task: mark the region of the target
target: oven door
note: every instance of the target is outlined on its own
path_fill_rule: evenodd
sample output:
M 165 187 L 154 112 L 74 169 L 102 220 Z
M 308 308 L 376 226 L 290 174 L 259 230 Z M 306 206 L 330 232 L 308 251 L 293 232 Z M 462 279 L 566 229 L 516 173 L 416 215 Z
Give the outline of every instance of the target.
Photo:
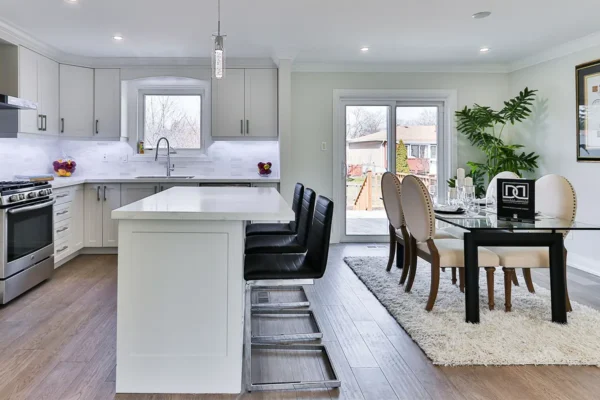
M 54 253 L 53 236 L 53 208 L 54 200 L 45 199 L 36 203 L 9 208 L 3 210 L 4 228 L 4 250 L 5 258 L 4 267 L 0 273 L 0 279 L 5 279 L 41 261 Z

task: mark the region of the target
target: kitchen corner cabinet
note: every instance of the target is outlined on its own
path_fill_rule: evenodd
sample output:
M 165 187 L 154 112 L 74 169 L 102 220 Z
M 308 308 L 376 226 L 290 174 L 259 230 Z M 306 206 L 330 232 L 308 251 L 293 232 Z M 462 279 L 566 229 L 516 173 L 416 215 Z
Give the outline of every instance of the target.
M 40 134 L 57 135 L 59 126 L 59 67 L 58 63 L 24 47 L 19 47 L 19 97 L 36 102 L 38 106 L 37 110 L 19 110 L 19 132 Z
M 75 137 L 92 137 L 94 130 L 94 70 L 89 68 L 60 64 L 60 132 L 61 136 Z
M 84 247 L 84 185 L 77 185 L 73 190 L 73 194 L 71 210 L 72 217 L 72 233 L 70 246 L 73 251 L 77 251 Z
M 95 69 L 94 74 L 94 123 L 93 136 L 96 138 L 113 138 L 118 139 L 120 136 L 121 91 L 120 73 L 120 69 Z
M 216 138 L 230 138 L 234 137 L 249 138 L 276 138 L 278 134 L 278 80 L 277 69 L 228 69 L 225 78 L 220 80 L 212 79 L 212 136 Z
M 111 212 L 115 209 L 119 208 L 121 204 L 121 193 L 120 184 L 86 184 L 84 192 L 84 243 L 85 247 L 117 247 L 118 239 L 118 222 L 111 219 Z

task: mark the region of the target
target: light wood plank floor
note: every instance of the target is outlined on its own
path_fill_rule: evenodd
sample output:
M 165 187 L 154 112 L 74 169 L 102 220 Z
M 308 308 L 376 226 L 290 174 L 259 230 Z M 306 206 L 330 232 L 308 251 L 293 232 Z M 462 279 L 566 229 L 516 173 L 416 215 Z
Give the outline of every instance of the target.
M 600 369 L 593 367 L 526 366 L 504 367 L 434 367 L 417 346 L 343 262 L 342 257 L 352 255 L 387 255 L 386 245 L 332 245 L 329 265 L 325 278 L 308 287 L 307 291 L 322 329 L 335 366 L 343 382 L 341 390 L 244 394 L 238 396 L 114 395 L 115 361 L 117 258 L 113 255 L 80 256 L 57 270 L 54 278 L 0 309 L 0 399 L 92 400 L 117 399 L 137 400 L 232 399 L 374 399 L 378 400 L 417 399 L 598 399 L 600 391 Z M 579 271 L 569 270 L 569 287 L 572 299 L 600 309 L 600 279 Z M 536 272 L 533 280 L 542 285 L 548 285 L 548 278 L 541 272 Z

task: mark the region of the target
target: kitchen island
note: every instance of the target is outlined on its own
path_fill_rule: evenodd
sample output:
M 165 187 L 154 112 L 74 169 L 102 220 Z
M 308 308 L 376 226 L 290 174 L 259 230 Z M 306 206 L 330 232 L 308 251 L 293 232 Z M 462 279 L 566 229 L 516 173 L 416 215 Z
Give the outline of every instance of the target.
M 247 221 L 292 221 L 295 213 L 274 188 L 221 187 L 176 187 L 112 211 L 112 218 L 119 221 L 116 393 L 238 393 L 242 391 L 244 304 L 244 287 L 243 270 L 245 226 Z

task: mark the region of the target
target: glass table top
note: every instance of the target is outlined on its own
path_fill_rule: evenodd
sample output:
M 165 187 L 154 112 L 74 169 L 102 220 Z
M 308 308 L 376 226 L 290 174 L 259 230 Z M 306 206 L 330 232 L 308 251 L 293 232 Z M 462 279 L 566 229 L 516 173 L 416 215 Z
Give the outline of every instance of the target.
M 477 213 L 465 211 L 465 214 L 447 214 L 435 213 L 435 218 L 440 221 L 468 230 L 521 230 L 525 231 L 530 230 L 549 230 L 553 231 L 562 230 L 600 230 L 600 224 L 593 224 L 576 221 L 574 222 L 538 214 L 534 223 L 509 221 L 499 220 L 495 211 L 489 210 L 484 210 Z

